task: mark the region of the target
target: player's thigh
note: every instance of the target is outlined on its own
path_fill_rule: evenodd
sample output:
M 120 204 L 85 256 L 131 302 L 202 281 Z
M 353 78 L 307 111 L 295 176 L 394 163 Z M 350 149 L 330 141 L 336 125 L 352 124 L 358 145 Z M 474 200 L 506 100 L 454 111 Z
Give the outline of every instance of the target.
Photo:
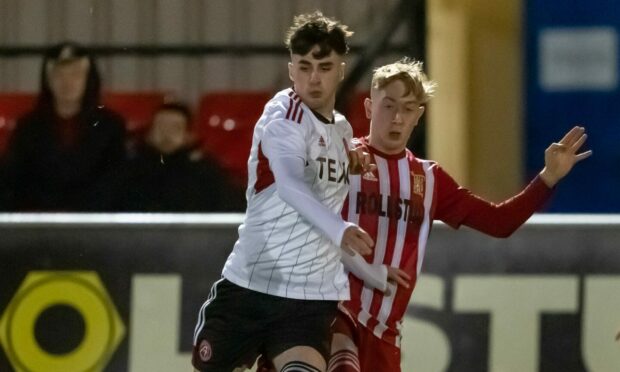
M 246 329 L 239 329 L 239 325 L 234 325 L 223 328 L 220 319 L 216 320 L 208 320 L 205 325 L 204 329 L 198 336 L 192 352 L 192 363 L 195 368 L 204 372 L 228 372 L 243 366 L 250 368 L 259 354 L 261 337 L 259 332 Z
M 357 350 L 357 344 L 359 340 L 358 329 L 360 326 L 354 318 L 345 310 L 339 309 L 330 327 L 332 342 L 331 348 L 332 352 L 343 349 Z
M 267 357 L 275 363 L 276 359 L 282 361 L 291 362 L 296 358 L 305 363 L 311 362 L 313 367 L 323 370 L 329 357 L 331 339 L 330 326 L 334 319 L 337 312 L 337 301 L 324 301 L 288 300 L 281 304 L 281 314 L 275 322 L 270 325 L 268 337 L 265 342 L 264 350 Z M 275 366 L 281 369 L 287 363 Z
M 198 322 L 195 332 L 194 345 L 192 356 L 192 363 L 197 370 L 210 372 L 221 371 L 229 372 L 243 365 L 251 366 L 257 356 L 263 337 L 263 328 L 260 322 L 256 322 L 255 315 L 250 306 L 255 296 L 253 292 L 226 281 L 215 284 L 213 294 L 200 310 Z
M 359 327 L 360 339 L 358 343 L 358 351 L 360 366 L 360 371 L 365 372 L 401 372 L 400 364 L 401 362 L 401 351 L 396 345 L 389 343 L 377 337 L 367 328 L 363 327 Z
M 332 338 L 331 349 L 331 355 L 328 364 L 328 371 L 333 372 L 360 372 L 360 367 L 357 343 L 357 327 L 353 320 L 343 313 L 339 311 L 331 327 Z
M 324 356 L 318 351 L 312 347 L 308 346 L 295 346 L 283 352 L 274 358 L 273 363 L 277 372 L 322 372 L 326 371 L 326 362 Z

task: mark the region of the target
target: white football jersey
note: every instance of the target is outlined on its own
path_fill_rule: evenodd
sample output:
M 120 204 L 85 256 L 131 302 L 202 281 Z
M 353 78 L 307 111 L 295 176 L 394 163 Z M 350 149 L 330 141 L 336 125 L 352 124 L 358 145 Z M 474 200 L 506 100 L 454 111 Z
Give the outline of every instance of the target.
M 342 115 L 334 112 L 334 123 L 325 123 L 318 119 L 291 88 L 279 92 L 267 103 L 262 115 L 255 126 L 252 146 L 248 162 L 248 187 L 246 193 L 248 204 L 244 222 L 239 228 L 239 238 L 223 269 L 223 276 L 237 285 L 268 294 L 297 299 L 326 300 L 343 300 L 349 298 L 348 281 L 341 262 L 339 244 L 347 224 L 338 217 L 348 192 L 348 152 L 352 135 L 351 126 Z M 336 219 L 325 229 L 320 229 L 302 217 L 315 212 L 310 206 L 301 214 L 279 197 L 269 161 L 279 157 L 299 157 L 301 167 L 305 161 L 304 180 L 316 199 L 332 211 Z

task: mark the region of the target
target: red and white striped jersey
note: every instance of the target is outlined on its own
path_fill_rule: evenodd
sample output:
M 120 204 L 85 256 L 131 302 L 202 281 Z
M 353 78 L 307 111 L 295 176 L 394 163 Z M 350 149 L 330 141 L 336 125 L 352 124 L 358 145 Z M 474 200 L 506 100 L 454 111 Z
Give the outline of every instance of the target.
M 351 300 L 341 304 L 342 308 L 380 338 L 400 347 L 400 326 L 422 266 L 426 246 L 433 220 L 441 220 L 454 228 L 465 225 L 497 237 L 508 236 L 530 217 L 548 198 L 551 192 L 538 177 L 517 196 L 497 205 L 483 200 L 460 186 L 435 162 L 416 158 L 408 149 L 397 155 L 384 154 L 368 145 L 366 138 L 354 140 L 370 153 L 377 168 L 375 172 L 362 175 L 351 175 L 349 195 L 342 211 L 344 218 L 358 225 L 369 233 L 375 242 L 374 253 L 365 258 L 371 264 L 383 264 L 399 268 L 407 272 L 412 278 L 410 288 L 397 287 L 390 283 L 391 295 L 387 296 L 377 290 L 364 286 L 363 281 L 350 274 Z
M 278 92 L 266 105 L 263 114 L 255 126 L 252 146 L 248 163 L 248 186 L 246 194 L 248 205 L 244 222 L 239 228 L 239 237 L 224 267 L 223 274 L 230 281 L 240 286 L 265 293 L 290 298 L 320 300 L 344 300 L 349 298 L 348 280 L 340 259 L 340 249 L 338 245 L 347 226 L 339 215 L 348 191 L 348 156 L 352 135 L 351 126 L 342 115 L 334 112 L 334 123 L 324 123 L 306 106 L 291 88 Z M 327 213 L 335 220 L 320 229 L 302 216 L 319 212 L 310 205 L 301 213 L 280 198 L 269 161 L 280 157 L 300 158 L 299 165 L 304 165 L 304 184 L 310 188 L 314 198 L 328 208 Z

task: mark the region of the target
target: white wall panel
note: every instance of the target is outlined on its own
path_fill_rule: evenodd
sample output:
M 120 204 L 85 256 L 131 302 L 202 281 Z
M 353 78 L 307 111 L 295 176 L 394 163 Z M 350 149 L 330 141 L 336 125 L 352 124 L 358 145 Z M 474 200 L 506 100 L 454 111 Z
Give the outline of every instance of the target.
M 320 9 L 326 14 L 340 19 L 355 31 L 352 43 L 363 44 L 384 19 L 385 15 L 398 0 L 183 0 L 0 0 L 0 44 L 25 46 L 46 45 L 68 39 L 100 45 L 149 45 L 192 44 L 212 45 L 233 44 L 283 45 L 283 37 L 295 14 Z M 187 57 L 178 56 L 158 57 L 114 56 L 98 59 L 104 78 L 104 88 L 112 90 L 150 90 L 159 89 L 172 92 L 182 99 L 195 102 L 203 92 L 217 90 L 279 89 L 289 85 L 285 56 L 242 56 L 211 55 Z M 36 91 L 38 87 L 40 57 L 19 58 L 0 58 L 0 91 Z
M 233 41 L 232 31 L 235 25 L 235 18 L 233 15 L 233 7 L 234 1 L 228 0 L 211 0 L 205 3 L 202 16 L 203 20 L 202 28 L 203 32 L 203 41 L 210 43 L 228 43 Z
M 20 10 L 16 4 L 16 0 L 8 0 L 0 2 L 0 40 L 4 43 L 11 43 L 16 39 L 16 35 L 19 33 L 16 26 L 18 17 L 16 13 Z
M 155 20 L 156 41 L 158 44 L 169 45 L 180 44 L 185 42 L 186 29 L 189 25 L 186 19 L 186 7 L 190 4 L 180 1 L 158 0 L 155 3 Z M 170 90 L 177 93 L 184 93 L 185 87 L 184 71 L 185 63 L 189 58 L 185 57 L 170 56 L 172 57 L 158 57 L 156 66 L 157 70 L 157 80 L 156 89 L 163 90 Z
M 52 25 L 54 19 L 54 15 L 50 11 L 48 2 L 44 0 L 5 0 L 1 2 L 8 4 L 8 22 L 11 22 L 16 32 L 9 41 L 13 44 L 18 43 L 36 44 L 50 42 L 52 35 L 59 35 L 59 27 L 57 23 Z M 62 1 L 58 1 L 58 7 L 62 6 Z
M 110 44 L 124 45 L 133 44 L 139 42 L 138 29 L 141 20 L 139 16 L 140 15 L 138 2 L 134 1 L 120 0 L 107 0 L 107 11 L 108 17 L 107 22 L 110 26 L 107 36 Z M 105 88 L 120 90 L 126 90 L 139 89 L 139 66 L 138 57 L 118 56 L 113 58 L 107 58 L 102 61 L 106 68 Z M 100 43 L 106 43 L 103 39 Z M 110 19 L 114 19 L 113 23 Z
M 93 0 L 64 0 L 61 8 L 61 13 L 57 14 L 58 18 L 63 19 L 63 38 L 74 40 L 85 43 L 95 40 L 93 29 L 95 29 L 99 19 L 99 11 L 95 12 L 95 6 L 97 2 Z

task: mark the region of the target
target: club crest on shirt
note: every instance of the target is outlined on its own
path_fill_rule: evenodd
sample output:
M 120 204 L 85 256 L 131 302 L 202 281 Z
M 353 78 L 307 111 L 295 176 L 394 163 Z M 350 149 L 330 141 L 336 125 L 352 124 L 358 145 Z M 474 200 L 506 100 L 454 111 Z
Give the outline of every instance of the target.
M 412 171 L 411 170 L 410 174 L 412 178 L 412 192 L 417 195 L 418 195 L 423 198 L 424 194 L 425 176 L 423 175 L 417 175 Z
M 201 361 L 206 362 L 210 360 L 212 356 L 212 349 L 210 343 L 206 340 L 202 340 L 200 344 L 199 350 L 199 354 Z

